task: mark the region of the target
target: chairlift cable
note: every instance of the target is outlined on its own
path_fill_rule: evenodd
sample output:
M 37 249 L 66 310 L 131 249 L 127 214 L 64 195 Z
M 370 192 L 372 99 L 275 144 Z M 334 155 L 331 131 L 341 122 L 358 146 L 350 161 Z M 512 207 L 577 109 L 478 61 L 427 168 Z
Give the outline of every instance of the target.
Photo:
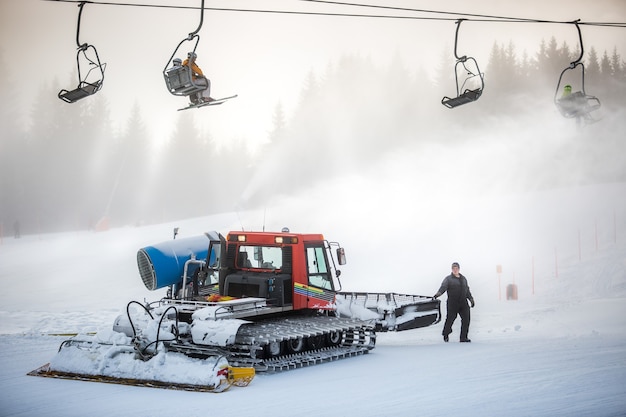
M 394 15 L 372 14 L 325 12 L 321 12 L 290 10 L 258 9 L 203 7 L 203 10 L 230 12 L 260 13 L 277 14 L 346 17 L 399 19 L 441 21 L 458 21 L 460 16 L 466 16 L 466 21 L 500 23 L 537 23 L 560 24 L 571 24 L 571 21 L 564 21 L 497 16 L 422 9 L 396 8 L 389 6 L 371 5 L 314 0 L 299 0 L 305 1 L 357 7 L 367 7 L 417 13 L 425 13 L 450 15 L 455 17 L 432 17 L 409 15 Z M 199 8 L 195 6 L 165 5 L 102 1 L 89 1 L 88 3 L 98 5 L 178 9 L 193 10 Z M 579 25 L 626 28 L 626 22 L 579 22 Z M 81 3 L 81 0 L 41 0 L 44 1 L 74 3 Z
M 308 11 L 286 10 L 258 9 L 230 8 L 209 7 L 204 7 L 204 10 L 230 12 L 262 13 L 275 14 L 301 15 L 320 16 L 352 17 L 367 18 L 382 18 L 397 19 L 420 20 L 451 21 L 459 20 L 456 18 L 431 17 L 398 15 L 383 15 L 369 14 L 347 13 L 325 12 L 314 12 Z M 91 3 L 100 5 L 159 8 L 174 9 L 193 10 L 199 8 L 194 6 L 182 6 L 132 3 L 100 1 Z M 80 0 L 41 0 L 45 1 L 71 3 L 78 3 Z
M 372 8 L 390 10 L 416 12 L 460 16 L 464 16 L 481 19 L 464 19 L 468 20 L 484 22 L 523 23 L 540 23 L 563 24 L 571 23 L 573 22 L 538 19 L 499 16 L 480 14 L 464 13 L 423 9 L 407 8 L 389 6 L 353 3 L 324 0 L 298 0 L 296 1 L 347 6 Z M 593 26 L 626 27 L 626 23 L 608 22 L 580 22 L 579 18 L 578 23 Z M 445 20 L 459 20 L 457 18 Z
M 561 23 L 563 22 L 555 22 L 543 20 L 523 18 L 486 15 L 482 14 L 463 13 L 422 9 L 407 8 L 390 6 L 377 5 L 354 3 L 341 2 L 324 0 L 297 0 L 304 2 L 318 3 L 338 5 L 347 6 L 372 8 L 390 10 L 437 14 L 459 16 L 464 16 L 485 19 L 490 19 L 486 21 L 517 22 L 540 22 Z M 457 18 L 446 20 L 458 20 L 458 16 Z

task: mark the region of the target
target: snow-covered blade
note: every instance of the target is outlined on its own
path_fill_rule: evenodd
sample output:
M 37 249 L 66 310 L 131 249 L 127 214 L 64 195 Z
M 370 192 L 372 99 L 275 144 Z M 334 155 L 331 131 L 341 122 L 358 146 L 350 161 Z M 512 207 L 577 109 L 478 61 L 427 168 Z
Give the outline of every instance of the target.
M 192 332 L 190 324 L 178 322 L 176 308 L 164 306 L 152 308 L 133 301 L 127 305 L 126 314 L 122 314 L 115 320 L 113 329 L 92 334 L 80 334 L 63 342 L 54 358 L 49 363 L 30 373 L 31 375 L 157 387 L 201 391 L 221 392 L 233 385 L 247 386 L 255 374 L 254 368 L 235 368 L 230 366 L 223 352 L 216 348 L 202 349 L 200 354 L 189 355 L 170 346 L 181 341 L 181 337 L 191 338 L 192 333 L 205 340 L 214 339 L 219 342 L 231 342 L 242 320 L 203 320 L 205 315 L 199 315 L 199 323 L 205 324 Z
M 46 364 L 39 368 L 28 373 L 31 376 L 35 376 L 74 380 L 107 383 L 145 387 L 179 390 L 201 392 L 212 392 L 216 393 L 225 391 L 233 385 L 241 387 L 248 385 L 254 377 L 255 373 L 253 368 L 247 368 L 227 367 L 224 371 L 227 375 L 226 383 L 222 378 L 219 385 L 215 386 L 213 385 L 209 386 L 168 382 L 149 379 L 119 378 L 100 375 L 94 375 L 80 374 L 56 371 L 50 369 L 50 364 Z
M 376 322 L 376 331 L 401 331 L 430 326 L 439 322 L 441 318 L 440 309 L 440 301 L 431 297 L 391 293 L 343 292 L 336 295 L 337 312 L 341 315 Z
M 116 332 L 100 332 L 93 336 L 81 335 L 63 342 L 58 352 L 51 362 L 29 373 L 28 375 L 81 380 L 194 391 L 222 392 L 232 385 L 247 386 L 255 375 L 254 368 L 239 368 L 231 367 L 223 356 L 213 356 L 203 359 L 190 357 L 181 353 L 167 351 L 162 344 L 154 355 L 141 355 L 128 336 Z

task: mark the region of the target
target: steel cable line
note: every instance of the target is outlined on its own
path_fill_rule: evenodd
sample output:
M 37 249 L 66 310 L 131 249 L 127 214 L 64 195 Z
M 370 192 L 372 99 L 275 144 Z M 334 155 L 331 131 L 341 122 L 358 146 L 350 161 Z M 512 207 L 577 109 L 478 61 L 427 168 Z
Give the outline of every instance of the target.
M 517 23 L 573 24 L 573 21 L 561 21 L 523 18 L 486 15 L 422 9 L 403 8 L 388 6 L 341 2 L 325 0 L 298 0 L 296 1 L 342 6 L 359 7 L 380 9 L 405 12 L 448 15 L 452 17 L 432 17 L 409 15 L 395 15 L 373 14 L 305 11 L 291 10 L 255 9 L 235 8 L 204 7 L 204 10 L 231 12 L 262 13 L 275 14 L 301 15 L 322 16 L 368 18 L 400 19 L 415 20 L 448 21 L 457 21 L 460 16 L 464 16 L 466 21 L 482 22 Z M 200 7 L 194 6 L 164 5 L 103 1 L 59 0 L 42 0 L 45 1 L 71 3 L 88 3 L 98 5 L 178 9 L 196 10 Z M 584 22 L 580 21 L 579 25 L 626 28 L 626 22 Z
M 480 14 L 463 13 L 443 11 L 399 7 L 393 6 L 388 6 L 354 3 L 342 2 L 326 0 L 296 0 L 303 2 L 338 5 L 343 6 L 360 7 L 380 9 L 411 12 L 439 14 L 459 16 L 480 18 L 483 19 L 489 19 L 489 21 L 501 21 L 506 22 L 510 21 L 515 22 L 535 22 L 564 23 L 544 20 L 523 18 L 510 17 L 496 16 Z M 459 20 L 456 18 L 452 20 Z

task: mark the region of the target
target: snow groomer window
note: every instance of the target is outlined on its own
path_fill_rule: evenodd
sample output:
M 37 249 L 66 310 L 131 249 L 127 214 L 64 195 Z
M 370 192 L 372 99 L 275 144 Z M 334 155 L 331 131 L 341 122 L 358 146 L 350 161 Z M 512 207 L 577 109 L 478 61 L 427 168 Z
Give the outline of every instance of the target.
M 332 289 L 332 284 L 326 262 L 324 247 L 307 247 L 307 259 L 309 279 L 309 285 L 310 285 L 326 289 Z
M 258 246 L 241 246 L 239 250 L 238 259 L 238 266 L 245 268 L 268 269 L 276 270 L 282 268 L 282 248 L 278 247 Z

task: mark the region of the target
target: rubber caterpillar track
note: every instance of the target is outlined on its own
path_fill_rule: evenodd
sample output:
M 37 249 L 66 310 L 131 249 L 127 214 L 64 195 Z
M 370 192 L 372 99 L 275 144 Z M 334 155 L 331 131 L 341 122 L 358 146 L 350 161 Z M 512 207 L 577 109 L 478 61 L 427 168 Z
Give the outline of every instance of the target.
M 278 372 L 323 363 L 367 353 L 375 347 L 375 335 L 374 326 L 367 322 L 348 318 L 319 316 L 315 317 L 299 317 L 283 318 L 248 324 L 241 327 L 237 334 L 234 345 L 220 349 L 232 366 L 254 367 L 257 372 Z M 167 345 L 169 349 L 192 355 L 215 354 L 215 348 L 207 347 L 191 344 L 174 342 Z

